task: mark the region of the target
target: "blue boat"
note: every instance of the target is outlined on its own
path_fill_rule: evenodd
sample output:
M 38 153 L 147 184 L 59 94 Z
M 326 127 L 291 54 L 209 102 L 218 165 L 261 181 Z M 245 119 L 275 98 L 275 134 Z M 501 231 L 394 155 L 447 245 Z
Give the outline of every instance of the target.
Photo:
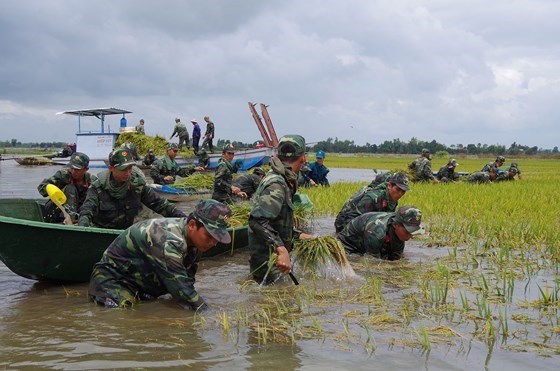
M 205 189 L 196 189 L 192 187 L 173 187 L 165 185 L 155 184 L 148 185 L 159 195 L 173 202 L 181 202 L 197 200 L 204 198 L 210 198 L 212 194 L 212 191 Z

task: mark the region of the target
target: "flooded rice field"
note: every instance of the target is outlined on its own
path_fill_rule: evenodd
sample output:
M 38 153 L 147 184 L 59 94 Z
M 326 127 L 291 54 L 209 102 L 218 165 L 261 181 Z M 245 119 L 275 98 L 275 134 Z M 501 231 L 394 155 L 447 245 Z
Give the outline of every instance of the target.
M 351 278 L 315 277 L 294 268 L 300 287 L 286 280 L 267 289 L 247 282 L 249 253 L 245 251 L 202 261 L 196 279 L 196 288 L 212 309 L 199 315 L 178 306 L 174 300 L 166 297 L 125 310 L 104 308 L 87 302 L 87 284 L 59 285 L 29 280 L 12 273 L 0 262 L 0 369 L 51 368 L 72 370 L 85 369 L 152 368 L 317 370 L 322 369 L 360 370 L 380 369 L 405 370 L 497 370 L 558 369 L 559 324 L 557 306 L 541 306 L 520 311 L 518 306 L 496 305 L 505 301 L 526 301 L 528 306 L 542 295 L 537 288 L 538 275 L 528 282 L 516 276 L 498 278 L 479 276 L 471 280 L 453 278 L 453 257 L 459 249 L 427 246 L 420 240 L 407 243 L 403 261 L 389 262 L 357 256 L 348 257 L 357 276 Z M 40 198 L 35 186 L 43 179 L 56 171 L 55 166 L 23 167 L 12 161 L 1 161 L 0 166 L 0 198 Z M 371 181 L 371 170 L 331 169 L 330 180 Z M 319 235 L 334 235 L 333 216 L 317 216 L 310 227 Z M 480 287 L 480 295 L 464 296 L 458 288 L 470 285 Z M 503 292 L 494 293 L 490 281 L 503 283 Z M 438 258 L 447 263 L 429 269 Z M 548 278 L 557 276 L 557 272 L 539 272 Z M 440 280 L 429 280 L 433 276 L 444 277 Z M 503 336 L 489 336 L 493 331 Z M 191 205 L 182 205 L 187 212 Z

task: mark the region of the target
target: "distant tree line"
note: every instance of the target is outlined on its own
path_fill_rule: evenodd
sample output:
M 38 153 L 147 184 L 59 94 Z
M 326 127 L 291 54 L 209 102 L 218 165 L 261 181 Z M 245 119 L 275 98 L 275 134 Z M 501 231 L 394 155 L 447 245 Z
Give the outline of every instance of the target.
M 12 140 L 0 141 L 0 148 L 8 148 L 12 147 L 17 148 L 40 148 L 44 149 L 53 148 L 62 148 L 66 146 L 67 142 L 35 142 L 23 143 L 15 139 L 10 139 Z

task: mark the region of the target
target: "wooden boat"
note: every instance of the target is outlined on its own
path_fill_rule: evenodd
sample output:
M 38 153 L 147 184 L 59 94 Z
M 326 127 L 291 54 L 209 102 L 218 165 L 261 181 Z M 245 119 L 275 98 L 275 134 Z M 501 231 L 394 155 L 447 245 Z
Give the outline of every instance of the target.
M 66 165 L 66 163 L 64 163 L 56 162 L 51 159 L 45 157 L 39 156 L 35 157 L 23 157 L 19 158 L 15 157 L 13 158 L 18 164 L 23 165 L 29 166 L 50 165 Z
M 198 190 L 194 188 L 190 187 L 171 187 L 166 185 L 154 184 L 148 185 L 159 195 L 171 201 L 176 202 L 180 202 L 191 201 L 200 199 L 205 198 L 210 198 L 212 194 L 211 191 L 206 189 L 202 190 Z
M 23 277 L 41 281 L 70 282 L 88 282 L 94 264 L 100 260 L 103 253 L 108 246 L 123 230 L 116 230 L 63 225 L 43 222 L 43 211 L 46 200 L 24 199 L 0 199 L 0 234 L 2 238 L 0 245 L 0 260 L 13 272 Z M 248 237 L 247 226 L 229 229 L 232 236 L 232 244 L 219 244 L 208 252 L 203 255 L 204 258 L 225 254 L 248 246 Z

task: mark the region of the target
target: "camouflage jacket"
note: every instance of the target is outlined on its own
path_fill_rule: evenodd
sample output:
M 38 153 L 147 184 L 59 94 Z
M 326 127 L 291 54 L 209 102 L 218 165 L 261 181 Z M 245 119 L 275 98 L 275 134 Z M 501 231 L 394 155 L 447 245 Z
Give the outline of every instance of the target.
M 409 165 L 409 169 L 413 171 L 413 175 L 414 175 L 413 179 L 416 181 L 429 181 L 434 178 L 431 167 L 431 161 L 427 158 L 422 156 L 418 158 Z
M 337 236 L 342 243 L 347 252 L 362 254 L 368 253 L 376 257 L 391 260 L 397 260 L 401 258 L 403 254 L 405 243 L 399 240 L 392 226 L 393 220 L 395 213 L 380 212 L 364 213 L 351 221 Z
M 213 139 L 214 137 L 214 129 L 215 131 L 214 123 L 211 121 L 207 123 L 206 129 L 204 137 L 208 139 Z
M 148 166 L 153 164 L 153 163 L 156 159 L 155 155 L 153 153 L 149 153 L 147 154 L 146 154 L 143 160 L 143 165 L 148 165 Z
M 455 168 L 453 167 L 449 168 L 446 164 L 439 169 L 439 170 L 437 174 L 437 179 L 441 181 L 456 181 L 459 179 L 459 175 L 455 172 Z
M 490 181 L 490 177 L 488 172 L 484 172 L 480 171 L 482 172 L 477 172 L 473 173 L 468 176 L 467 181 L 470 183 L 489 183 Z
M 189 136 L 188 130 L 184 124 L 180 122 L 177 122 L 175 126 L 172 134 L 171 137 L 172 138 L 176 135 L 180 138 L 188 138 Z
M 220 202 L 225 202 L 227 203 L 232 202 L 232 191 L 231 189 L 234 169 L 233 164 L 223 157 L 218 160 L 218 165 L 216 169 L 214 183 L 214 187 L 213 191 L 212 198 Z
M 329 185 L 329 182 L 327 178 L 327 174 L 328 174 L 330 170 L 325 166 L 321 164 L 320 166 L 318 162 L 312 162 L 309 166 L 311 171 L 310 171 L 308 175 L 310 179 L 311 179 L 316 183 L 322 185 Z
M 382 186 L 386 186 L 390 177 L 392 176 L 391 172 L 386 172 L 376 175 L 376 176 L 368 186 L 368 187 L 373 188 L 381 187 Z
M 71 173 L 70 168 L 65 167 L 55 172 L 55 174 L 49 178 L 45 178 L 38 186 L 37 188 L 40 194 L 44 197 L 49 197 L 45 187 L 49 184 L 53 184 L 62 190 L 68 185 L 75 184 L 74 180 Z M 80 186 L 76 186 L 78 193 L 79 199 L 78 206 L 82 204 L 85 201 L 88 189 L 91 185 L 98 177 L 94 175 L 86 172 L 84 176 L 84 180 Z
M 135 129 L 137 133 L 145 134 L 145 132 L 144 125 L 143 125 L 137 124 L 139 125 L 136 125 Z
M 170 159 L 166 154 L 163 158 L 155 160 L 152 165 L 150 171 L 150 175 L 156 184 L 171 184 L 175 182 L 177 174 L 182 177 L 187 177 L 195 172 L 194 166 L 182 167 L 179 166 L 174 159 Z M 170 181 L 163 180 L 167 176 L 172 176 L 174 180 Z
M 510 176 L 509 171 L 499 171 L 495 179 L 494 180 L 495 182 L 508 181 L 513 181 L 515 180 L 515 176 Z
M 489 171 L 493 168 L 499 168 L 499 167 L 496 162 L 490 162 L 486 164 L 485 164 L 482 169 L 481 172 L 491 172 Z
M 136 224 L 121 233 L 111 244 L 104 253 L 100 261 L 94 267 L 90 282 L 89 292 L 92 297 L 102 299 L 110 298 L 119 305 L 134 304 L 140 298 L 148 295 L 156 297 L 169 293 L 178 301 L 195 309 L 205 304 L 203 299 L 199 296 L 194 287 L 197 264 L 200 255 L 194 246 L 187 246 L 186 229 L 187 218 L 179 219 L 149 219 Z
M 98 178 L 91 186 L 88 190 L 86 200 L 80 209 L 79 226 L 94 226 L 103 228 L 118 229 L 124 229 L 130 227 L 141 210 L 143 205 L 160 214 L 167 217 L 182 217 L 186 216 L 182 211 L 178 209 L 172 204 L 158 195 L 147 185 L 143 179 L 133 172 L 130 179 L 123 186 L 116 186 L 112 178 L 110 170 L 99 173 Z
M 254 174 L 245 174 L 238 177 L 233 181 L 233 185 L 239 187 L 242 191 L 246 193 L 248 198 L 249 198 L 254 194 L 258 187 L 261 181 L 261 179 L 258 175 Z
M 365 187 L 356 193 L 345 203 L 335 219 L 335 228 L 337 232 L 341 231 L 351 220 L 365 213 L 374 212 L 394 212 L 399 201 L 391 201 L 389 197 L 387 188 L 385 183 L 385 186 L 380 186 L 377 188 L 373 188 Z

